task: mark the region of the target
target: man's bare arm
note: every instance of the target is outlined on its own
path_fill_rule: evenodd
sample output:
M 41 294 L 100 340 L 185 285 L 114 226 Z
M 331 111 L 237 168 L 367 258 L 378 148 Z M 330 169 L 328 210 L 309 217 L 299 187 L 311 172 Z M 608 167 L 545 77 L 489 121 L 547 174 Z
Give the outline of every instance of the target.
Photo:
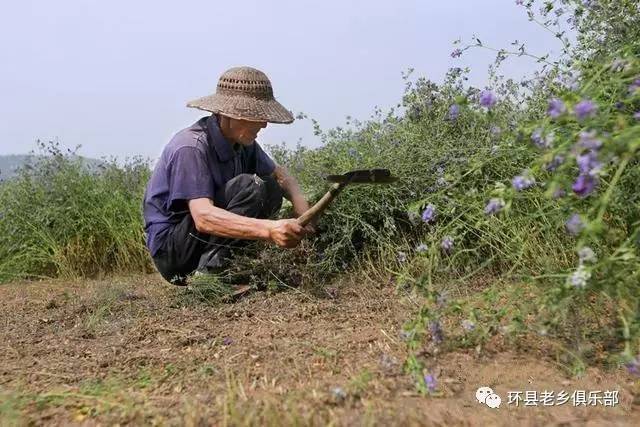
M 189 200 L 188 206 L 197 231 L 203 233 L 226 237 L 253 240 L 270 240 L 282 247 L 293 247 L 297 245 L 305 233 L 303 229 L 295 219 L 276 220 L 258 219 L 235 214 L 224 209 L 216 207 L 210 199 L 206 198 Z
M 295 216 L 298 217 L 308 210 L 310 206 L 304 196 L 297 181 L 293 176 L 289 175 L 288 171 L 283 166 L 276 166 L 273 175 L 279 185 L 283 190 L 287 199 L 292 203 Z

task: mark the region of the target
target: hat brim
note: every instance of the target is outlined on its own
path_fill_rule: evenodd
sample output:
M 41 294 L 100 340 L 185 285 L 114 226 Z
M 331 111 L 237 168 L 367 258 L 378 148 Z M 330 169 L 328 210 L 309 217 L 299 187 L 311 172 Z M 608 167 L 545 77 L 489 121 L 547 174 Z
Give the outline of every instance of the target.
M 294 122 L 294 117 L 287 109 L 274 99 L 270 100 L 265 100 L 240 96 L 231 96 L 216 94 L 204 97 L 188 102 L 187 107 L 194 108 L 218 114 L 221 114 L 232 118 L 250 121 L 287 124 Z

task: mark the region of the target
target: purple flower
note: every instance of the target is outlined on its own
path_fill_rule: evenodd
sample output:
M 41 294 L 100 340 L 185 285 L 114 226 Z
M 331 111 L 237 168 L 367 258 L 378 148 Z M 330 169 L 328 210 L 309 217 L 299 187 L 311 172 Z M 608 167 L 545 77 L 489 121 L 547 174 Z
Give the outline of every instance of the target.
M 430 223 L 434 221 L 436 217 L 436 208 L 433 204 L 429 204 L 425 209 L 422 214 L 422 220 L 427 223 Z
M 538 128 L 533 131 L 531 138 L 535 145 L 541 148 L 545 148 L 543 146 L 543 132 L 542 128 Z
M 479 100 L 480 104 L 484 107 L 491 108 L 497 103 L 497 98 L 495 94 L 490 90 L 485 90 L 480 93 Z
M 554 171 L 564 163 L 565 159 L 564 155 L 559 154 L 559 155 L 554 156 L 553 160 L 548 164 L 546 166 L 546 170 L 552 172 Z
M 565 190 L 561 188 L 558 188 L 554 190 L 553 195 L 552 194 L 553 199 L 558 199 L 563 197 L 566 195 L 566 191 Z
M 554 139 L 554 133 L 548 133 L 547 135 L 543 135 L 543 128 L 536 128 L 532 134 L 531 138 L 533 142 L 537 147 L 542 149 L 551 147 L 552 143 Z
M 575 194 L 582 198 L 586 197 L 593 192 L 598 182 L 597 178 L 590 175 L 580 174 L 577 179 L 572 186 L 572 188 Z
M 616 72 L 624 71 L 625 67 L 627 66 L 627 62 L 624 60 L 617 58 L 612 62 L 610 69 L 611 67 L 611 71 Z
M 617 101 L 614 105 L 615 108 L 620 111 L 623 110 L 624 107 L 624 103 L 620 101 Z
M 435 344 L 439 344 L 443 342 L 444 339 L 443 332 L 440 322 L 438 320 L 434 320 L 429 323 L 429 329 L 431 336 L 432 339 Z
M 460 112 L 460 108 L 459 105 L 455 104 L 452 104 L 449 109 L 448 116 L 449 120 L 455 121 L 459 116 Z
M 602 164 L 597 158 L 597 154 L 594 150 L 590 150 L 588 153 L 581 155 L 576 156 L 576 162 L 578 166 L 580 173 L 584 175 L 592 176 L 596 176 L 602 168 Z
M 431 374 L 428 374 L 424 376 L 424 381 L 426 386 L 429 393 L 433 393 L 435 390 L 437 386 L 437 382 L 435 376 Z
M 578 72 L 574 72 L 576 73 L 571 73 L 563 78 L 563 83 L 567 89 L 568 89 L 575 92 L 576 91 L 580 88 L 580 76 Z
M 535 184 L 535 180 L 534 179 L 527 176 L 522 175 L 518 175 L 512 179 L 512 183 L 513 187 L 516 191 L 521 191 L 525 189 L 529 188 Z
M 586 246 L 581 248 L 578 252 L 580 263 L 590 262 L 594 262 L 598 259 L 597 258 L 594 251 L 590 248 L 590 247 Z
M 588 281 L 591 276 L 590 272 L 584 265 L 580 264 L 578 268 L 569 278 L 569 283 L 573 286 L 577 288 L 584 288 L 587 284 Z
M 576 104 L 574 108 L 574 112 L 578 120 L 583 120 L 588 117 L 593 117 L 596 113 L 597 109 L 597 105 L 593 101 L 587 100 L 583 100 Z
M 640 90 L 640 78 L 637 78 L 629 87 L 629 94 L 633 95 L 639 88 Z
M 583 148 L 593 150 L 598 150 L 602 145 L 602 141 L 596 138 L 596 131 L 594 130 L 588 132 L 584 131 L 580 132 L 578 144 Z
M 457 58 L 461 56 L 462 54 L 462 50 L 458 48 L 451 52 L 451 57 L 453 58 Z
M 416 252 L 421 253 L 423 253 L 427 251 L 428 250 L 428 246 L 426 244 L 422 243 L 420 243 L 416 248 Z
M 640 376 L 640 355 L 635 358 L 625 364 L 625 366 L 630 374 L 637 376 Z
M 639 120 L 640 122 L 640 111 L 637 112 L 633 115 L 634 119 Z
M 485 207 L 484 211 L 486 215 L 492 215 L 497 213 L 501 211 L 505 205 L 505 201 L 500 198 L 492 198 Z
M 525 0 L 516 0 L 515 3 L 517 5 L 523 5 L 524 1 Z
M 566 107 L 563 101 L 559 99 L 555 98 L 554 98 L 549 101 L 548 113 L 550 117 L 555 119 L 559 117 L 566 112 Z
M 441 242 L 441 246 L 442 250 L 446 253 L 450 253 L 453 248 L 454 244 L 453 238 L 449 236 L 445 236 L 442 240 Z
M 571 235 L 576 236 L 584 229 L 584 224 L 581 218 L 578 214 L 573 214 L 565 223 L 565 228 Z
M 468 330 L 466 331 L 471 331 L 475 329 L 475 323 L 470 320 L 466 319 L 461 322 L 463 329 Z

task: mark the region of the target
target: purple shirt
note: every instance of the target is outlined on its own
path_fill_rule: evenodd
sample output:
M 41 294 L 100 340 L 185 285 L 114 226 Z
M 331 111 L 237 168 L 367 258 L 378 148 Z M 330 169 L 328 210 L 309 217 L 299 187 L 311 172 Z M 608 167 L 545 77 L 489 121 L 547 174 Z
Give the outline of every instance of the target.
M 201 119 L 191 126 L 178 132 L 165 147 L 155 167 L 145 192 L 143 210 L 148 249 L 154 257 L 162 245 L 171 226 L 178 223 L 189 213 L 188 201 L 197 198 L 210 198 L 216 207 L 226 208 L 227 204 L 224 193 L 224 186 L 232 178 L 243 173 L 262 175 L 269 175 L 275 170 L 275 164 L 256 142 L 248 146 L 232 144 L 221 134 L 215 114 Z

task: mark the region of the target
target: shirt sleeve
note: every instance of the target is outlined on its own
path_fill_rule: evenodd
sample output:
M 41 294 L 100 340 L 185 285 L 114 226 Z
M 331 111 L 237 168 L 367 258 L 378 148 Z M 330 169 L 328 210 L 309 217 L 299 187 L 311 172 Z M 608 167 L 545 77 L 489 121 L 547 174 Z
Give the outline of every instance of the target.
M 256 175 L 263 176 L 270 175 L 274 172 L 276 165 L 275 163 L 269 156 L 260 146 L 256 141 L 255 143 L 256 169 Z
M 186 201 L 199 198 L 208 198 L 213 200 L 214 196 L 214 190 L 211 181 L 210 173 L 203 155 L 195 147 L 182 147 L 176 151 L 168 163 L 167 170 L 169 194 L 167 204 L 169 210 L 180 210 Z

